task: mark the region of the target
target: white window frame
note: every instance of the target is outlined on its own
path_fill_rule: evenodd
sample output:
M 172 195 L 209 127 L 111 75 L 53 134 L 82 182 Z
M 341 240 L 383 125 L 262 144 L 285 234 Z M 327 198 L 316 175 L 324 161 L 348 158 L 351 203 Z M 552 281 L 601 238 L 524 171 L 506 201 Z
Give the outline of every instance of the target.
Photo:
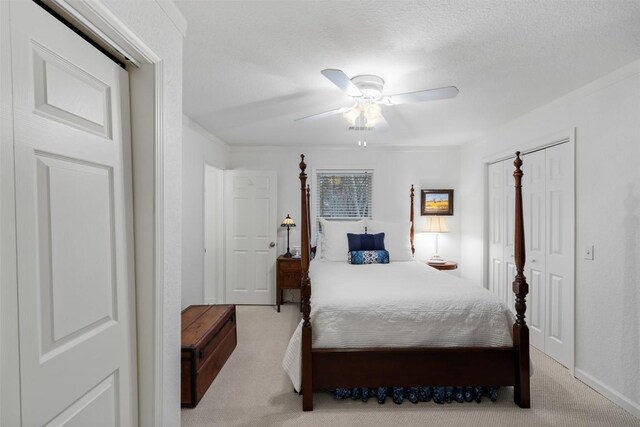
M 319 185 L 318 175 L 321 174 L 333 173 L 354 174 L 361 174 L 366 173 L 371 174 L 371 188 L 370 205 L 371 203 L 370 217 L 366 218 L 373 218 L 374 205 L 375 171 L 373 168 L 316 168 L 312 171 L 311 206 L 311 212 L 312 236 L 316 236 L 318 229 L 317 225 L 319 220 L 318 213 L 319 193 L 318 195 Z M 333 220 L 342 220 L 340 221 L 351 220 L 356 221 L 363 218 L 350 217 L 348 218 L 333 218 Z

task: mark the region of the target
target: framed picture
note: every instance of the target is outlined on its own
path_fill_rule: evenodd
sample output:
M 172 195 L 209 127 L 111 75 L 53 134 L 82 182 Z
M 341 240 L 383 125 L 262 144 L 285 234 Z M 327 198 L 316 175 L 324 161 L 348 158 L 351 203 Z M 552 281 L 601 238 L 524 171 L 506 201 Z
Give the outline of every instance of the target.
M 428 215 L 451 216 L 453 215 L 453 202 L 454 190 L 450 189 L 439 189 L 437 190 L 421 190 L 421 215 Z

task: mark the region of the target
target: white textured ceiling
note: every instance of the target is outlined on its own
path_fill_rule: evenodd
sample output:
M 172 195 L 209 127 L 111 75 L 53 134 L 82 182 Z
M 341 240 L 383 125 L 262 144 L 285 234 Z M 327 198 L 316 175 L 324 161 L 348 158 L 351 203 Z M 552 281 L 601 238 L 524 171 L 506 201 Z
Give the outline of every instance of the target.
M 382 108 L 392 129 L 386 133 L 371 133 L 367 138 L 371 145 L 450 145 L 470 142 L 489 130 L 640 58 L 640 1 L 482 1 L 478 0 L 426 1 L 182 1 L 176 2 L 189 23 L 184 52 L 184 113 L 229 145 L 353 145 L 360 135 L 346 130 L 346 123 L 340 115 L 313 122 L 294 122 L 295 118 L 350 105 L 348 97 L 319 73 L 324 68 L 341 68 L 347 75 L 378 74 L 386 80 L 385 95 L 453 85 L 461 91 L 456 99 Z

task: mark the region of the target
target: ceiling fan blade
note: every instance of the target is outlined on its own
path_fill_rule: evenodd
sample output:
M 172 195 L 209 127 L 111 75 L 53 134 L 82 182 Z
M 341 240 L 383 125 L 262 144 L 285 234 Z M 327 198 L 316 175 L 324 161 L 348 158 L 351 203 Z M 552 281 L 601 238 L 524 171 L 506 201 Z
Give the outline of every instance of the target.
M 320 113 L 296 119 L 294 121 L 298 122 L 299 121 L 306 121 L 315 120 L 334 115 L 347 112 L 352 108 L 350 107 L 344 107 L 339 109 L 338 109 Z
M 361 92 L 353 83 L 350 79 L 342 70 L 334 69 L 326 69 L 321 71 L 322 74 L 339 88 L 345 92 L 352 97 L 358 97 L 363 96 Z
M 394 95 L 392 95 L 384 98 L 383 103 L 390 105 L 395 105 L 409 103 L 437 100 L 453 98 L 458 95 L 459 91 L 455 86 L 451 86 L 447 87 L 439 88 Z

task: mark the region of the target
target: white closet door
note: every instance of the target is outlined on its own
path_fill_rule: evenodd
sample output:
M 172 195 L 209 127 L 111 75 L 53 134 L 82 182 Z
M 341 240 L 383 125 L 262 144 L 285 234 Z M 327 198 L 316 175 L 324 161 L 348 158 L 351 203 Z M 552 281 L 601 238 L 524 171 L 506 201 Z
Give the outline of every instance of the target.
M 129 128 L 128 77 L 126 72 L 32 1 L 10 2 L 11 14 L 14 105 L 16 210 L 17 225 L 18 287 L 22 421 L 25 426 L 59 425 L 74 426 L 137 426 L 136 355 L 132 237 L 132 206 Z
M 225 200 L 226 272 L 226 291 L 225 302 L 237 304 L 255 304 L 270 305 L 275 304 L 275 287 L 276 235 L 279 224 L 276 215 L 277 191 L 277 174 L 271 171 L 231 171 L 224 171 Z
M 504 300 L 515 315 L 515 297 L 512 286 L 516 273 L 515 259 L 514 254 L 515 250 L 514 246 L 515 226 L 515 180 L 513 176 L 514 168 L 512 159 L 501 162 L 503 168 L 504 190 L 504 251 L 503 255 L 504 263 L 504 284 Z
M 560 144 L 545 150 L 546 156 L 546 306 L 546 325 L 545 352 L 564 365 L 568 366 L 571 350 L 570 335 L 571 319 L 573 312 L 573 280 L 571 230 L 574 225 L 572 219 L 574 207 L 573 194 L 573 165 L 571 148 L 570 144 Z
M 545 351 L 546 286 L 545 281 L 545 257 L 546 217 L 545 150 L 526 154 L 523 159 L 523 207 L 525 230 L 526 258 L 525 275 L 530 288 L 527 304 L 528 308 L 527 313 L 531 344 L 540 350 Z
M 503 161 L 498 163 L 490 164 L 488 168 L 489 202 L 489 289 L 504 300 L 505 298 L 505 278 L 503 256 L 504 258 L 504 196 Z
M 572 144 L 564 143 L 523 155 L 523 207 L 525 231 L 526 257 L 525 273 L 530 289 L 527 301 L 527 322 L 529 326 L 531 344 L 567 367 L 571 358 L 574 293 L 573 288 L 573 255 L 572 232 L 574 212 L 573 165 Z M 489 288 L 514 310 L 514 297 L 511 286 L 516 272 L 514 261 L 514 188 L 512 159 L 489 165 Z

